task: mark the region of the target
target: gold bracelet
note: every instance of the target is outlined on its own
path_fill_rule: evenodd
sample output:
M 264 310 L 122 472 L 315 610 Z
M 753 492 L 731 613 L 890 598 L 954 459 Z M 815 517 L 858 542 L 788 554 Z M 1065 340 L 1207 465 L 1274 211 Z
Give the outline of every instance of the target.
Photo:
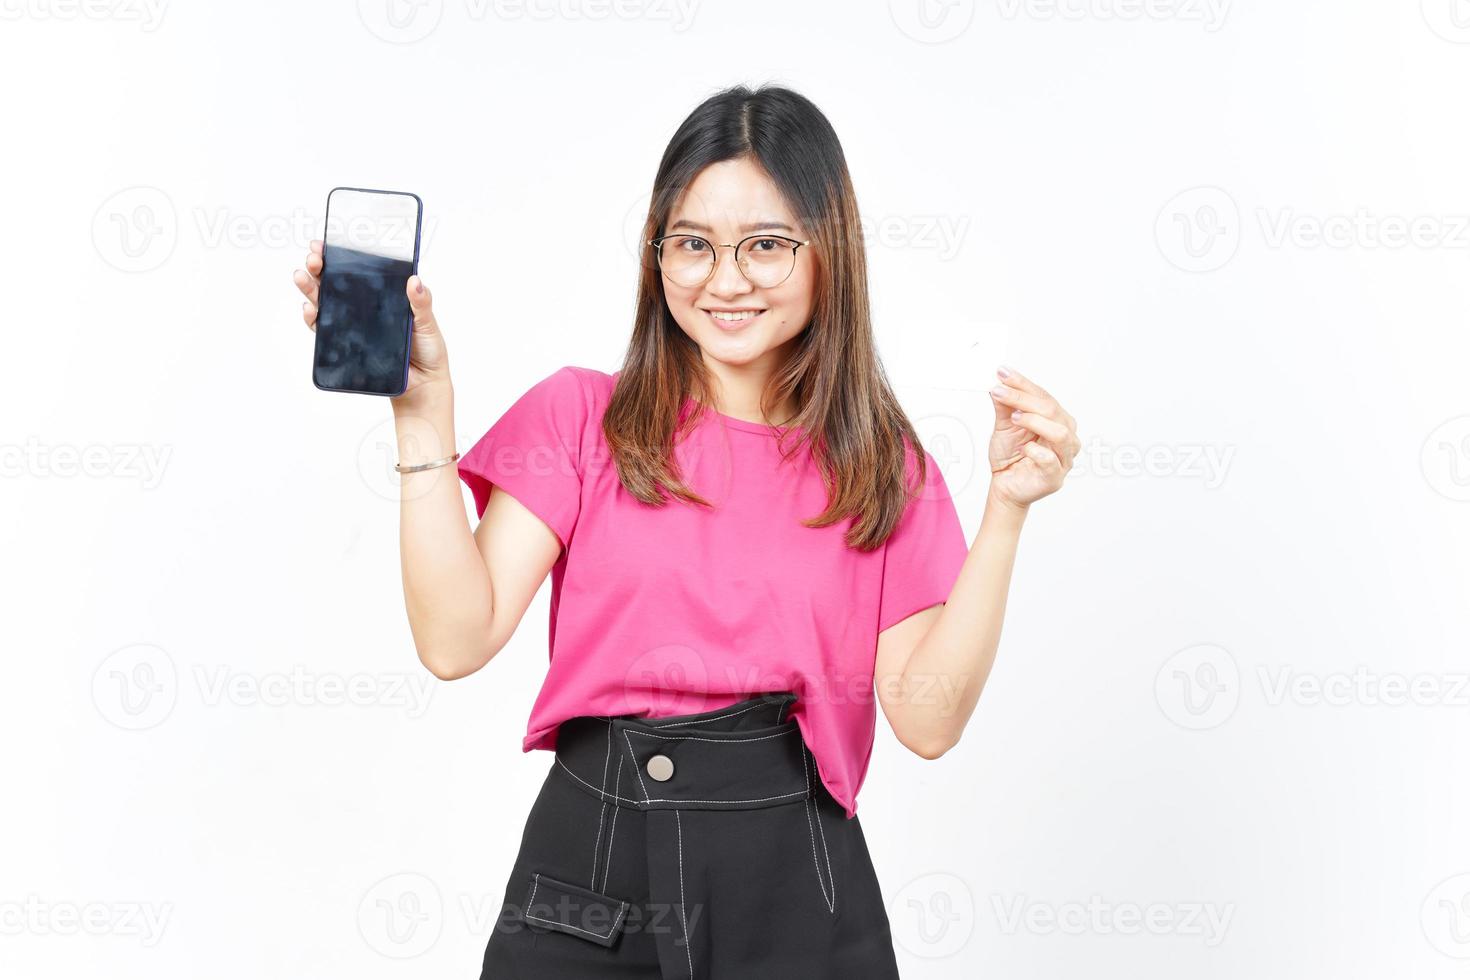
M 460 458 L 460 453 L 456 452 L 451 456 L 428 462 L 405 467 L 401 464 L 395 464 L 395 470 L 401 474 L 421 471 L 440 467 L 454 462 Z

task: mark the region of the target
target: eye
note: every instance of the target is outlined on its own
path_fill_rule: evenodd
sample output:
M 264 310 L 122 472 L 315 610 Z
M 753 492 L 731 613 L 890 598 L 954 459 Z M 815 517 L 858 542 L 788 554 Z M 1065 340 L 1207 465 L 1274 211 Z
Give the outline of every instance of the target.
M 670 244 L 673 244 L 675 250 L 693 253 L 698 253 L 706 250 L 706 244 L 702 239 L 695 237 L 682 237 L 674 239 Z

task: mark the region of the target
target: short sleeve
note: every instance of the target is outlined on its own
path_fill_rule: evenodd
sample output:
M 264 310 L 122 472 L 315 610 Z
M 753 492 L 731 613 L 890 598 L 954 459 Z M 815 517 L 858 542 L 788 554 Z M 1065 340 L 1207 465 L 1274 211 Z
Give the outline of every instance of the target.
M 521 395 L 459 461 L 458 474 L 473 493 L 477 516 L 483 517 L 493 485 L 499 485 L 540 518 L 556 535 L 564 547 L 568 547 L 580 509 L 582 453 L 592 406 L 577 370 L 567 365 L 541 380 Z
M 909 503 L 907 509 L 885 545 L 878 628 L 882 632 L 911 615 L 947 600 L 969 551 L 968 543 L 955 505 L 939 467 L 925 451 L 926 475 L 925 485 Z M 913 456 L 909 454 L 908 480 L 915 480 Z

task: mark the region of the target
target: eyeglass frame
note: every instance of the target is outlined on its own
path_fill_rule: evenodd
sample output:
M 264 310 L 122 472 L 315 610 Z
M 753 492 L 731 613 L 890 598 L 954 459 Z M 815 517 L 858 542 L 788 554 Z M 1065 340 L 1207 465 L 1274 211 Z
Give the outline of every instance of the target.
M 644 246 L 654 246 L 657 256 L 657 262 L 661 275 L 667 276 L 662 267 L 661 261 L 662 253 L 661 245 L 666 240 L 674 237 L 695 238 L 710 246 L 712 250 L 722 247 L 733 248 L 738 257 L 740 246 L 753 239 L 779 239 L 793 244 L 791 268 L 781 280 L 769 286 L 758 284 L 751 280 L 736 260 L 736 269 L 746 281 L 757 288 L 774 288 L 786 282 L 794 272 L 796 265 L 796 254 L 800 247 L 812 245 L 812 240 L 800 240 L 777 234 L 755 234 L 749 235 L 733 244 L 712 242 L 703 236 L 687 233 L 671 233 L 645 241 Z M 689 288 L 702 285 L 710 280 L 718 268 L 718 252 L 713 252 L 714 257 L 706 274 L 699 282 L 679 285 Z

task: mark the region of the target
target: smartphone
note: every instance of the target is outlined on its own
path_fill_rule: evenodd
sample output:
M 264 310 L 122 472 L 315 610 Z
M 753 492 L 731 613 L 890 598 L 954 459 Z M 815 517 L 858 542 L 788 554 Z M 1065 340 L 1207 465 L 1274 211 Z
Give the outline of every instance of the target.
M 328 193 L 323 242 L 323 265 L 319 282 L 313 381 L 320 390 L 391 396 L 402 394 L 407 384 L 413 315 L 406 294 L 407 280 L 417 272 L 422 221 L 422 200 L 413 193 L 336 186 Z

